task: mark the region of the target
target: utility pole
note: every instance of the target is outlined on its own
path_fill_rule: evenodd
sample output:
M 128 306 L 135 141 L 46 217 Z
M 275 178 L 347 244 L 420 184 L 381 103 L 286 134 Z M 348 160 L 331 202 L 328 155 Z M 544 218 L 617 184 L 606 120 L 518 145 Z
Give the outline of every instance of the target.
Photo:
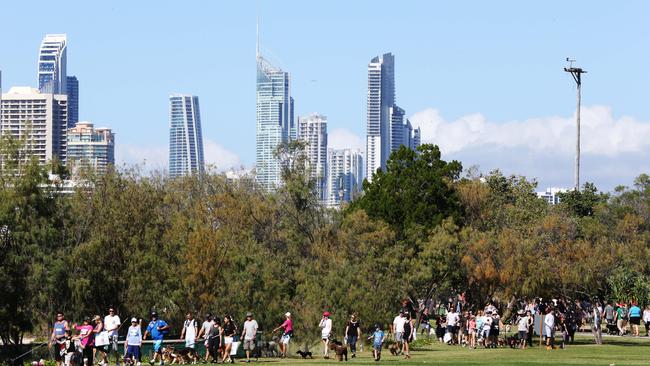
M 570 73 L 575 81 L 577 86 L 577 101 L 576 124 L 576 145 L 575 168 L 575 177 L 574 181 L 575 185 L 574 189 L 579 192 L 580 186 L 580 126 L 581 95 L 581 74 L 588 72 L 581 68 L 572 66 L 575 60 L 569 59 L 567 56 L 566 61 L 569 62 L 569 68 L 565 67 L 564 71 Z

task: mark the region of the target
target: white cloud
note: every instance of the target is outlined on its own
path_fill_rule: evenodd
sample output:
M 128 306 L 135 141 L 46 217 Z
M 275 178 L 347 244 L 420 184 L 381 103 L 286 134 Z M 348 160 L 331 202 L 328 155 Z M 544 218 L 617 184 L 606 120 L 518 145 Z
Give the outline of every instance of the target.
M 166 169 L 168 164 L 168 151 L 167 147 L 157 146 L 146 146 L 126 144 L 121 144 L 118 142 L 115 147 L 116 161 L 118 165 L 126 164 L 127 165 L 144 165 L 145 170 L 159 170 Z
M 575 116 L 565 117 L 553 116 L 501 123 L 490 122 L 481 114 L 471 114 L 452 121 L 445 121 L 436 109 L 427 109 L 412 115 L 411 122 L 422 129 L 423 141 L 438 144 L 444 153 L 453 153 L 480 146 L 492 146 L 514 148 L 520 147 L 537 151 L 549 151 L 567 153 L 573 153 L 575 149 Z M 630 117 L 613 118 L 611 108 L 604 106 L 582 107 L 581 124 L 581 150 L 586 154 L 613 156 L 623 153 L 641 152 L 650 150 L 650 122 L 642 122 Z
M 125 164 L 127 165 L 144 164 L 144 171 L 162 170 L 166 170 L 168 166 L 168 148 L 165 146 L 143 146 L 119 143 L 116 147 L 116 160 L 119 165 Z M 213 165 L 219 171 L 223 171 L 234 168 L 240 168 L 241 164 L 241 158 L 235 153 L 228 150 L 217 142 L 208 139 L 204 141 L 204 158 L 206 166 Z
M 224 171 L 235 168 L 239 168 L 241 165 L 241 159 L 237 154 L 227 149 L 217 142 L 207 139 L 204 144 L 204 158 L 206 166 L 211 164 L 215 166 L 218 171 Z
M 508 174 L 519 174 L 538 179 L 541 187 L 552 186 L 572 187 L 575 149 L 575 116 L 554 116 L 499 123 L 491 121 L 481 114 L 470 114 L 452 121 L 446 121 L 436 109 L 426 109 L 413 115 L 410 119 L 414 126 L 421 126 L 423 142 L 438 144 L 446 159 L 459 159 L 466 168 L 477 163 L 483 172 L 498 168 Z M 647 160 L 650 155 L 650 121 L 641 121 L 631 117 L 614 118 L 610 107 L 602 106 L 583 106 L 581 117 L 581 150 L 582 154 L 581 181 L 595 182 L 600 189 L 608 190 L 619 184 L 630 184 L 635 176 L 650 170 Z
M 359 136 L 347 129 L 341 128 L 337 128 L 328 133 L 328 147 L 334 149 L 343 149 L 347 148 L 358 149 L 365 152 L 365 142 Z

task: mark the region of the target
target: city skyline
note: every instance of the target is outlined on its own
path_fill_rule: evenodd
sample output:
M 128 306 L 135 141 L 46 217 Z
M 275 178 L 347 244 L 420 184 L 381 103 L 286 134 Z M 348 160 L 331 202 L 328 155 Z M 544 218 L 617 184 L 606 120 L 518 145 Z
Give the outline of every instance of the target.
M 460 159 L 465 167 L 478 163 L 484 173 L 494 168 L 539 179 L 540 187 L 569 186 L 572 182 L 574 121 L 574 87 L 561 70 L 568 55 L 591 72 L 585 77 L 583 95 L 583 181 L 593 181 L 602 189 L 609 190 L 618 184 L 631 184 L 632 178 L 647 169 L 650 111 L 646 110 L 642 91 L 649 80 L 646 74 L 631 71 L 648 58 L 648 51 L 637 46 L 645 37 L 642 15 L 649 5 L 634 1 L 626 9 L 601 3 L 584 10 L 576 4 L 551 3 L 513 7 L 466 2 L 458 5 L 414 2 L 399 8 L 389 17 L 396 22 L 388 29 L 377 28 L 373 37 L 367 37 L 363 30 L 388 18 L 362 1 L 340 15 L 333 4 L 279 6 L 262 1 L 259 7 L 264 53 L 277 65 L 292 73 L 292 95 L 297 99 L 296 116 L 319 111 L 331 117 L 329 142 L 336 147 L 359 147 L 365 133 L 365 67 L 370 56 L 391 52 L 398 57 L 398 103 L 414 127 L 422 127 L 422 141 L 440 144 L 444 159 Z M 52 9 L 53 16 L 38 23 L 33 29 L 22 29 L 18 38 L 0 35 L 4 48 L 0 61 L 4 91 L 13 86 L 33 85 L 35 49 L 46 33 L 68 33 L 68 65 L 83 82 L 80 119 L 111 125 L 120 136 L 116 149 L 122 162 L 135 163 L 147 160 L 155 169 L 166 166 L 166 134 L 155 127 L 166 121 L 166 107 L 159 101 L 172 90 L 185 90 L 202 96 L 202 111 L 210 122 L 205 128 L 206 156 L 223 167 L 251 166 L 254 159 L 255 134 L 251 69 L 255 38 L 255 14 L 253 1 L 239 5 L 189 3 L 186 11 L 163 4 L 155 9 L 119 1 L 106 6 L 73 2 L 65 9 Z M 179 39 L 187 40 L 182 50 L 198 50 L 197 57 L 189 61 L 171 55 L 152 64 L 150 56 Z M 189 11 L 202 13 L 182 32 L 163 29 L 164 20 Z M 133 90 L 131 85 L 139 90 L 137 102 L 113 111 L 106 102 Z M 10 4 L 6 10 L 18 15 L 2 22 L 13 29 L 26 20 L 26 5 Z M 145 31 L 141 24 L 129 22 L 150 11 L 162 20 Z M 81 15 L 92 9 L 106 14 L 95 28 Z M 222 43 L 219 53 L 196 46 L 214 36 Z M 99 31 L 105 23 L 122 25 L 123 30 L 106 33 Z M 569 40 L 566 34 L 587 38 L 581 44 Z M 104 59 L 95 55 L 108 53 L 126 56 Z M 601 29 L 604 13 L 613 27 Z M 569 14 L 579 10 L 584 15 L 577 20 Z M 311 7 L 314 16 L 301 18 Z M 337 27 L 322 27 L 335 19 Z M 207 14 L 217 14 L 215 20 L 207 21 Z M 183 60 L 182 68 L 168 67 Z M 619 65 L 624 58 L 626 67 Z

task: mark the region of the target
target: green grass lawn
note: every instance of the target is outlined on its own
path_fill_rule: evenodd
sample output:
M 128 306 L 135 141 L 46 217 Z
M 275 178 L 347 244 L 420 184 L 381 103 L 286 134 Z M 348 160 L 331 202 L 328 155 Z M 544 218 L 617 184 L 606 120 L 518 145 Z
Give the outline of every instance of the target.
M 420 365 L 424 364 L 431 365 L 606 365 L 650 365 L 650 340 L 646 337 L 642 338 L 622 337 L 606 337 L 602 346 L 594 345 L 591 338 L 586 336 L 578 336 L 576 344 L 570 345 L 565 349 L 557 349 L 549 351 L 539 345 L 523 350 L 506 348 L 492 349 L 469 349 L 457 346 L 449 346 L 436 343 L 424 346 L 413 352 L 411 360 L 406 360 L 401 356 L 391 356 L 387 350 L 382 351 L 382 359 L 378 364 Z M 336 360 L 326 360 L 321 357 L 311 360 L 305 360 L 293 358 L 283 360 L 275 359 L 260 359 L 259 363 L 303 365 L 314 365 L 337 364 Z M 364 352 L 358 354 L 356 359 L 349 359 L 349 363 L 361 365 L 377 365 L 367 347 Z M 293 354 L 294 346 L 291 351 Z

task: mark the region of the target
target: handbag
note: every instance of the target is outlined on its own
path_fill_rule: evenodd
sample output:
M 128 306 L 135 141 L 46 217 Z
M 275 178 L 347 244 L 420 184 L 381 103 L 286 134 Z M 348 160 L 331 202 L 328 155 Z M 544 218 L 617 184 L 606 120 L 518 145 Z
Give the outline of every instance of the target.
M 109 344 L 109 336 L 107 331 L 103 331 L 95 335 L 95 346 L 105 346 Z

